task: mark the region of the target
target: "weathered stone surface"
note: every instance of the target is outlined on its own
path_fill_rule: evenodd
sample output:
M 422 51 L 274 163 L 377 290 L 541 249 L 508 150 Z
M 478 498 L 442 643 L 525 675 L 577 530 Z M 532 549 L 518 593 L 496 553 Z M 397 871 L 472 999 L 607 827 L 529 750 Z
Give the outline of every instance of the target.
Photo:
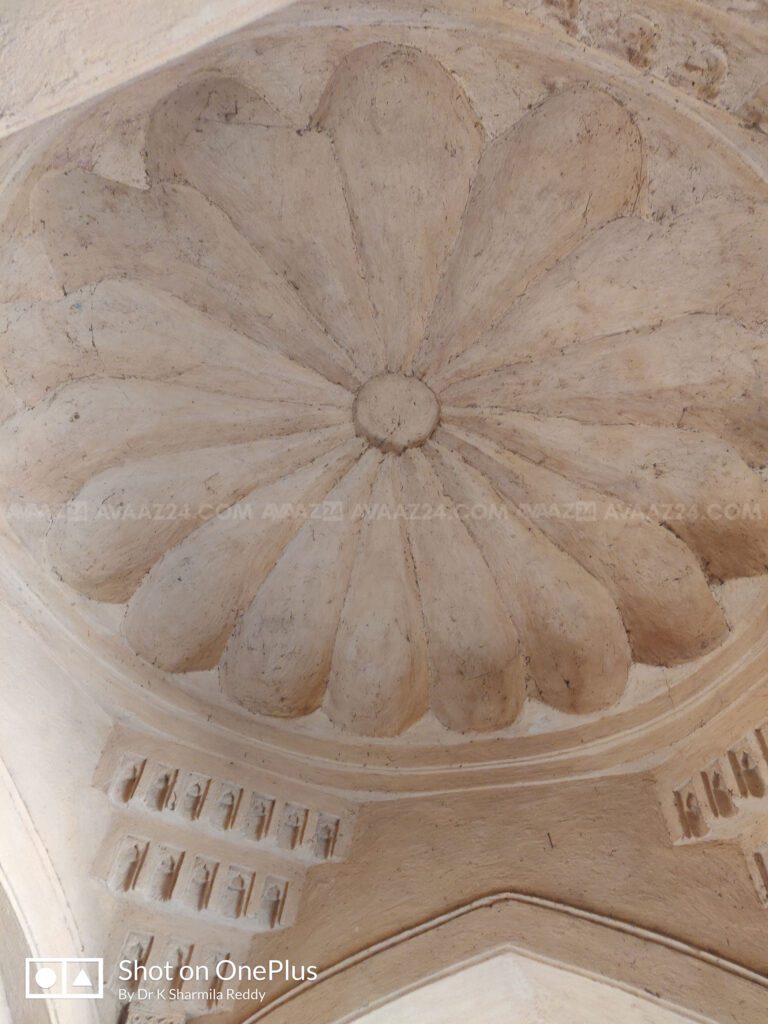
M 465 733 L 503 729 L 521 712 L 525 692 L 570 713 L 606 707 L 620 698 L 632 661 L 670 666 L 709 653 L 729 631 L 710 586 L 720 580 L 763 573 L 768 567 L 765 484 L 753 469 L 762 464 L 765 289 L 758 286 L 768 246 L 768 209 L 721 197 L 659 225 L 644 215 L 650 144 L 625 102 L 594 84 L 563 87 L 490 139 L 460 82 L 423 48 L 384 41 L 351 48 L 331 71 L 307 130 L 296 132 L 281 112 L 236 75 L 210 75 L 175 89 L 153 108 L 146 130 L 147 188 L 138 189 L 81 169 L 53 170 L 38 181 L 30 199 L 38 234 L 67 295 L 35 307 L 6 307 L 10 386 L 1 472 L 9 493 L 64 505 L 47 536 L 47 555 L 58 574 L 90 598 L 128 604 L 122 632 L 137 652 L 164 669 L 181 672 L 222 665 L 224 693 L 252 710 L 285 718 L 323 707 L 335 723 L 351 731 L 387 736 L 407 728 L 430 704 L 439 722 Z M 162 526 L 136 508 L 191 508 Z M 755 513 L 727 519 L 715 511 L 725 499 Z M 29 372 L 29 344 L 45 368 Z

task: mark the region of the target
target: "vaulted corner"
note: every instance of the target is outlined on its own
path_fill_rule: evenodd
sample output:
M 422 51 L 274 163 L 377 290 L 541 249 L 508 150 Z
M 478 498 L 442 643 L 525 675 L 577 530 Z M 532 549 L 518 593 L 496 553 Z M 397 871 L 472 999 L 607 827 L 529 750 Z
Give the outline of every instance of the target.
M 124 13 L 136 44 L 100 76 L 51 61 L 63 92 L 26 94 L 21 21 L 9 31 L 13 105 L 0 140 L 0 450 L 3 685 L 0 797 L 15 825 L 0 843 L 0 888 L 13 912 L 0 940 L 9 957 L 103 957 L 104 999 L 67 1003 L 54 988 L 26 1001 L 23 975 L 0 972 L 10 1011 L 39 1021 L 144 1024 L 457 1020 L 473 1012 L 555 1024 L 571 1006 L 578 1022 L 703 1020 L 758 1024 L 768 1012 L 764 933 L 768 914 L 768 415 L 764 391 L 768 360 L 768 17 L 753 3 L 634 4 L 628 0 L 245 4 L 180 2 L 177 20 L 130 0 Z M 97 55 L 117 14 L 109 3 L 83 43 Z M 63 911 L 52 927 L 41 898 Z M 273 978 L 247 974 L 274 961 Z

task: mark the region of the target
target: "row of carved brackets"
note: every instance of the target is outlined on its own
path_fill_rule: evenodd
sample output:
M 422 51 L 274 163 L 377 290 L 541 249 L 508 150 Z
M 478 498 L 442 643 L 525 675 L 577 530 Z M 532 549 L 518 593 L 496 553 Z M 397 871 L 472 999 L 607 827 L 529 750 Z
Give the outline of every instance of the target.
M 759 900 L 768 907 L 768 721 L 761 720 L 760 724 L 747 729 L 729 743 L 709 744 L 706 755 L 699 751 L 672 759 L 660 782 L 660 798 L 672 840 L 677 846 L 717 841 L 737 843 L 742 851 Z
M 237 967 L 248 960 L 248 940 L 244 937 L 236 938 L 234 944 L 230 935 L 205 934 L 194 942 L 162 929 L 156 921 L 133 920 L 115 931 L 111 945 L 109 963 L 115 966 L 106 980 L 107 985 L 113 993 L 128 992 L 131 998 L 128 1020 L 142 1021 L 153 1018 L 185 1021 L 187 1017 L 205 1014 L 213 1009 L 224 1010 L 233 1004 L 226 999 L 227 983 L 216 980 L 216 965 L 229 960 Z M 175 977 L 161 985 L 178 989 L 185 995 L 184 1003 L 185 1011 L 177 1017 L 168 1009 L 166 1000 L 156 1006 L 153 999 L 134 1002 L 141 995 L 139 983 L 120 979 L 119 965 L 122 960 L 127 960 L 149 970 L 169 964 L 176 968 L 189 967 L 195 972 L 199 968 L 206 968 L 211 981 L 205 984 L 195 980 L 186 982 Z M 200 993 L 200 999 L 190 999 L 191 993 Z M 156 988 L 156 983 L 149 983 L 149 988 Z
M 188 750 L 179 747 L 174 758 L 167 745 L 147 753 L 138 736 L 134 749 L 117 750 L 117 744 L 111 744 L 98 769 L 96 784 L 107 792 L 115 805 L 139 812 L 147 812 L 212 835 L 226 834 L 229 838 L 276 849 L 309 862 L 345 859 L 351 839 L 352 807 L 347 803 L 313 793 L 264 774 L 245 782 L 234 780 L 231 766 L 212 765 L 209 769 Z
M 218 849 L 202 851 L 186 848 L 163 839 L 155 840 L 139 835 L 118 835 L 106 872 L 103 867 L 103 858 L 98 858 L 96 874 L 105 879 L 116 896 L 165 905 L 176 914 L 218 919 L 254 932 L 286 927 L 293 923 L 305 873 L 303 866 L 287 864 L 273 855 L 265 854 L 256 859 L 232 861 L 230 851 Z
M 329 862 L 345 861 L 352 841 L 357 805 L 332 793 L 196 749 L 120 725 L 113 730 L 93 779 L 112 807 L 111 822 L 93 861 L 92 875 L 107 887 L 115 902 L 115 922 L 108 945 L 108 964 L 137 957 L 148 966 L 170 963 L 179 955 L 194 967 L 219 957 L 246 964 L 256 934 L 289 927 L 295 919 L 307 872 Z M 162 1008 L 130 1006 L 133 1013 L 161 1014 Z M 107 977 L 107 986 L 116 994 L 121 986 L 116 977 Z M 187 1011 L 202 1014 L 210 1009 L 202 1005 Z

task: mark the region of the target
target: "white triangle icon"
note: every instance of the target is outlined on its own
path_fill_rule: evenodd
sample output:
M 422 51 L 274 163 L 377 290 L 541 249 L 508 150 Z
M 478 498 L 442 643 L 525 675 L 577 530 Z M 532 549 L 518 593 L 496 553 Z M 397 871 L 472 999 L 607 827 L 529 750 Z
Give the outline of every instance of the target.
M 72 983 L 72 987 L 92 988 L 93 984 L 85 970 L 83 968 L 77 975 Z

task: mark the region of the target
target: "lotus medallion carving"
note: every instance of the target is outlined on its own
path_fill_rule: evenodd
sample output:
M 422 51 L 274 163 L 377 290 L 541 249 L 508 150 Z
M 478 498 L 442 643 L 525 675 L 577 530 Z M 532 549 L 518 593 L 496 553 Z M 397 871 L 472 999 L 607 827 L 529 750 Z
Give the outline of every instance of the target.
M 225 694 L 258 713 L 294 718 L 322 707 L 338 726 L 368 735 L 396 735 L 431 710 L 446 727 L 466 732 L 502 729 L 519 715 L 526 693 L 560 710 L 581 713 L 608 707 L 621 697 L 632 661 L 670 666 L 712 651 L 729 629 L 713 590 L 722 579 L 764 573 L 768 564 L 768 504 L 758 468 L 765 463 L 764 345 L 757 326 L 765 317 L 766 210 L 723 196 L 660 223 L 644 215 L 645 157 L 641 132 L 623 104 L 604 90 L 579 86 L 554 94 L 494 138 L 488 138 L 460 84 L 436 60 L 415 48 L 379 43 L 352 51 L 333 72 L 310 124 L 298 131 L 264 100 L 235 79 L 207 77 L 181 87 L 154 109 L 147 135 L 147 189 L 132 188 L 84 170 L 52 171 L 36 187 L 32 209 L 65 296 L 15 320 L 8 343 L 10 392 L 3 474 L 14 494 L 63 505 L 46 538 L 49 561 L 67 583 L 94 600 L 126 604 L 123 633 L 136 652 L 167 671 L 218 667 Z M 46 356 L 34 374 L 24 368 L 23 352 Z

